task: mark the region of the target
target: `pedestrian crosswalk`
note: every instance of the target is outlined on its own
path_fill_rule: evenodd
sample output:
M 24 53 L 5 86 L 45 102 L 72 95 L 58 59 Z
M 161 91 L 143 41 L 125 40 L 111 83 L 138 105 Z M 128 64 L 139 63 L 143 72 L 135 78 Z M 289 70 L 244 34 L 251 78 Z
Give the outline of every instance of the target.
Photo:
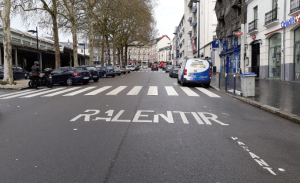
M 187 96 L 192 97 L 196 97 L 207 96 L 213 98 L 221 98 L 221 97 L 208 89 L 203 88 L 199 87 L 194 88 L 194 87 L 169 86 L 157 87 L 159 86 L 135 86 L 131 87 L 125 86 L 119 86 L 115 87 L 111 86 L 104 86 L 100 87 L 92 86 L 90 87 L 71 87 L 73 88 L 62 87 L 49 89 L 29 90 L 4 94 L 2 96 L 0 93 L 0 99 L 24 98 L 43 97 L 51 97 L 60 96 L 64 97 L 81 96 L 79 95 L 87 97 L 90 96 L 104 95 L 108 97 L 110 96 L 123 95 L 129 96 L 146 95 L 150 97 L 154 97 L 156 96 L 163 95 L 172 97 Z

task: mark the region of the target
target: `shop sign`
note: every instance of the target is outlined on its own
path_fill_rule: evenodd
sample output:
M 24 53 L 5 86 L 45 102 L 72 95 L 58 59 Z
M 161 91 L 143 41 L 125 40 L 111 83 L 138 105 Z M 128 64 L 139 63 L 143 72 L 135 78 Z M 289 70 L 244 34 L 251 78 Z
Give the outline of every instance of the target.
M 243 35 L 243 32 L 238 31 L 234 33 L 234 35 L 239 36 Z
M 219 48 L 219 41 L 213 41 L 212 44 L 212 48 Z
M 294 24 L 298 22 L 300 22 L 300 17 L 298 13 L 296 16 L 297 17 L 293 17 L 286 21 L 282 21 L 281 23 L 281 27 L 283 28 Z
M 252 38 L 254 41 L 256 39 L 256 35 L 253 35 Z

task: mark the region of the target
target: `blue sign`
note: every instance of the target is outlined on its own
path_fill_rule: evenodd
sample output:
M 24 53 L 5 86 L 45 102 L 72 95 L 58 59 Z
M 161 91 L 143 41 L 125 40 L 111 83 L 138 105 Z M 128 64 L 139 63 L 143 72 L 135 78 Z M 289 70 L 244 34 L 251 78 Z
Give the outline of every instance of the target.
M 226 73 L 228 74 L 230 72 L 231 68 L 231 61 L 228 55 L 226 58 Z
M 212 48 L 219 48 L 219 41 L 212 41 Z
M 295 22 L 295 18 L 294 17 L 290 18 L 290 19 L 286 21 L 282 21 L 281 23 L 281 27 L 283 28 L 289 26 L 289 25 L 293 25 Z

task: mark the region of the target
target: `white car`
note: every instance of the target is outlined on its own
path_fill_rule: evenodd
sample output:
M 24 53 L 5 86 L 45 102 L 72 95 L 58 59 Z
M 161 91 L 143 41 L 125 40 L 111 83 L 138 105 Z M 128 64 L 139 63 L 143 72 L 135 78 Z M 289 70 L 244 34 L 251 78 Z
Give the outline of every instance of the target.
M 130 71 L 135 71 L 135 67 L 136 66 L 132 65 L 127 66 L 132 70 Z

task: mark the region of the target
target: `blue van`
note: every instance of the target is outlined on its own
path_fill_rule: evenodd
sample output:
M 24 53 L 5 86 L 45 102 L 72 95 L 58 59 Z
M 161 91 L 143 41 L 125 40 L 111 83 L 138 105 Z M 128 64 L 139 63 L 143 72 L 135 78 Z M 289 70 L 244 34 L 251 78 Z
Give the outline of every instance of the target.
M 186 60 L 182 62 L 181 66 L 178 72 L 178 83 L 179 83 L 183 86 L 187 84 L 201 84 L 205 86 L 203 87 L 208 87 L 210 86 L 212 70 L 211 67 L 211 62 L 207 60 L 200 59 L 194 58 L 189 58 L 191 59 L 186 59 Z

